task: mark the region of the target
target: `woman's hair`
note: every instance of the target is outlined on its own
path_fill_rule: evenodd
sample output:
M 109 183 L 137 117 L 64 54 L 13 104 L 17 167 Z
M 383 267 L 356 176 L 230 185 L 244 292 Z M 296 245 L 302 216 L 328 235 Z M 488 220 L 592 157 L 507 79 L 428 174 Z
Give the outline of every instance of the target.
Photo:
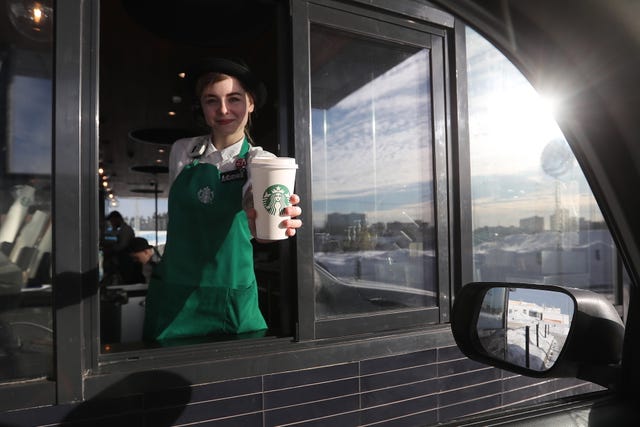
M 218 72 L 207 72 L 198 78 L 195 85 L 196 108 L 202 117 L 202 112 L 200 102 L 201 96 L 206 87 L 212 84 L 234 77 L 230 75 Z M 244 131 L 250 143 L 253 144 L 253 141 L 250 135 L 249 131 L 251 124 L 251 115 L 250 113 Z M 249 96 L 254 104 L 256 98 L 254 93 L 247 89 L 240 79 L 235 78 Z

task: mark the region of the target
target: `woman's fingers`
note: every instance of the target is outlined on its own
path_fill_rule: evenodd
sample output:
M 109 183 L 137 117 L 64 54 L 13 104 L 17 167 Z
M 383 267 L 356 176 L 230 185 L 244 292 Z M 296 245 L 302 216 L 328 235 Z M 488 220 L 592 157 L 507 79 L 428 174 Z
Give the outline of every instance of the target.
M 284 214 L 293 218 L 300 216 L 302 214 L 302 210 L 300 207 L 296 206 L 290 206 L 284 209 Z

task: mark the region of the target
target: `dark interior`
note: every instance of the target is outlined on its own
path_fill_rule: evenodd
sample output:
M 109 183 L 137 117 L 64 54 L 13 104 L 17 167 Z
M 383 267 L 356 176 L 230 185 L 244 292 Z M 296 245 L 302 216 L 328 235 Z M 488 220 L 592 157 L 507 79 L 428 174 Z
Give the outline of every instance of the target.
M 167 197 L 167 164 L 170 146 L 177 138 L 207 133 L 207 129 L 199 125 L 193 112 L 193 97 L 185 79 L 178 76 L 199 59 L 206 56 L 220 56 L 243 59 L 263 80 L 268 90 L 267 104 L 254 115 L 251 132 L 256 144 L 277 153 L 276 127 L 278 34 L 277 29 L 277 7 L 275 1 L 217 1 L 191 0 L 163 2 L 161 8 L 156 2 L 135 0 L 100 1 L 99 100 L 99 162 L 108 177 L 111 190 L 116 197 L 153 197 L 157 179 L 159 197 Z

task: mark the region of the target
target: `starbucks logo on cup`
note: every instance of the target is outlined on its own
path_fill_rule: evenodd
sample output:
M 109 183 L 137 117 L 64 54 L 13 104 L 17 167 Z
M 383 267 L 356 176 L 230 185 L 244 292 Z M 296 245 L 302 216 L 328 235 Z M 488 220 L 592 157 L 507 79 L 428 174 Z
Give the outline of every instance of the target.
M 276 216 L 281 214 L 282 210 L 286 207 L 290 205 L 290 194 L 289 190 L 285 185 L 277 184 L 268 187 L 264 192 L 262 197 L 263 205 L 270 215 Z

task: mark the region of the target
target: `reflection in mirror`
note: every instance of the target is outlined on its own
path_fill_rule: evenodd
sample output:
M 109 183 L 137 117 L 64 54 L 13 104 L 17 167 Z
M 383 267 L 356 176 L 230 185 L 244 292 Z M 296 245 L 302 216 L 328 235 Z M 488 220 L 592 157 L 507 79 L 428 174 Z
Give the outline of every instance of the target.
M 483 300 L 476 326 L 481 345 L 490 356 L 536 371 L 546 371 L 553 366 L 565 343 L 570 327 L 574 310 L 574 301 L 570 296 L 561 292 L 540 289 L 495 287 L 488 290 Z

